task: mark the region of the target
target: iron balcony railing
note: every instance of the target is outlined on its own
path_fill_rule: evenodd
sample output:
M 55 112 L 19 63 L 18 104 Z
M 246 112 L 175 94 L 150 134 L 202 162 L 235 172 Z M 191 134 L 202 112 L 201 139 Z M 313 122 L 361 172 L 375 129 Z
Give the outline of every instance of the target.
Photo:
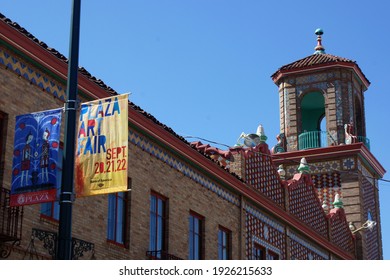
M 336 140 L 326 131 L 308 131 L 310 132 L 305 132 L 299 135 L 298 140 L 299 150 L 305 150 L 314 148 L 318 148 L 331 146 L 337 144 Z M 357 138 L 357 142 L 362 142 L 369 150 L 370 148 L 370 141 L 367 137 L 358 136 Z
M 146 251 L 146 255 L 149 259 L 156 260 L 182 260 L 182 258 L 180 258 L 174 255 L 168 253 L 162 250 L 158 250 L 156 251 Z
M 357 136 L 357 142 L 362 142 L 370 151 L 370 140 L 368 138 L 361 136 Z
M 10 190 L 0 187 L 0 242 L 16 241 L 21 239 L 22 227 L 23 211 L 23 207 L 10 207 Z

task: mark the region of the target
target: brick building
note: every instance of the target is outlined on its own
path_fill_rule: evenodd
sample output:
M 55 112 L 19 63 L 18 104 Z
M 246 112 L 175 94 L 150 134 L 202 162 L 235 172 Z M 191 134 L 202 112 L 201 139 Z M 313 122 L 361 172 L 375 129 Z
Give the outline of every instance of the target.
M 287 145 L 283 140 L 271 153 L 261 129 L 255 134 L 243 135 L 244 143 L 225 151 L 197 142 L 191 144 L 137 106 L 129 101 L 128 192 L 75 199 L 73 206 L 72 231 L 73 259 L 331 259 L 382 258 L 379 226 L 369 235 L 351 233 L 350 220 L 358 228 L 362 219 L 371 217 L 379 223 L 378 194 L 371 187 L 385 173 L 382 167 L 361 143 L 300 150 L 296 139 L 301 132 L 299 125 L 303 121 L 295 118 L 298 114 L 292 109 L 299 102 L 292 99 L 284 100 L 284 92 L 292 92 L 292 86 L 285 86 L 292 76 L 296 79 L 323 70 L 309 65 L 294 65 L 280 68 L 273 78 L 279 89 L 282 105 L 291 107 L 280 112 L 292 111 L 289 117 L 282 116 L 281 130 L 287 137 Z M 67 61 L 65 57 L 36 38 L 17 24 L 0 14 L 0 228 L 0 257 L 11 259 L 51 259 L 55 255 L 58 226 L 58 203 L 39 204 L 20 207 L 8 207 L 11 181 L 15 116 L 64 106 L 67 74 Z M 79 69 L 79 96 L 81 102 L 119 94 L 84 69 Z M 325 103 L 337 105 L 334 123 L 330 111 L 327 117 L 327 128 L 339 142 L 345 137 L 339 123 L 338 114 L 347 110 L 337 100 L 337 89 L 329 89 L 329 96 L 336 95 L 336 101 Z M 351 62 L 346 62 L 345 71 L 359 76 L 352 85 L 363 82 L 360 69 Z M 364 102 L 360 102 L 359 124 L 364 126 Z M 329 163 L 335 169 L 340 168 L 339 172 L 322 171 Z M 325 149 L 343 150 L 333 158 Z M 345 165 L 347 171 L 356 171 L 352 177 L 341 172 Z M 320 60 L 320 65 L 327 64 L 326 71 L 331 71 L 328 60 Z M 341 65 L 333 62 L 331 57 L 330 66 L 339 69 Z M 344 207 L 335 194 L 344 197 Z M 327 175 L 326 186 L 320 178 Z M 321 199 L 326 201 L 327 210 L 323 207 Z M 362 195 L 362 191 L 370 193 L 368 198 Z M 278 168 L 279 164 L 285 164 L 285 170 Z M 351 115 L 343 114 L 348 121 Z M 375 249 L 367 249 L 375 243 Z M 67 172 L 59 168 L 58 172 Z M 292 123 L 286 124 L 285 119 Z

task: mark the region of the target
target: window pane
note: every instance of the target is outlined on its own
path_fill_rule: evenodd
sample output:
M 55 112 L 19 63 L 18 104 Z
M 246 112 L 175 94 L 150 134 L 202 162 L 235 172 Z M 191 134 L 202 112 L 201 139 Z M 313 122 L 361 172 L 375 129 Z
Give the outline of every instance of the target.
M 222 229 L 219 229 L 218 236 L 218 255 L 219 259 L 224 260 L 230 259 L 229 258 L 229 243 L 228 245 L 229 239 L 229 232 L 226 231 Z
M 161 255 L 161 251 L 165 250 L 165 242 L 166 244 L 165 235 L 166 220 L 165 213 L 166 201 L 162 198 L 156 195 L 151 194 L 150 199 L 150 230 L 149 251 L 158 251 L 160 252 L 155 252 L 154 256 L 160 259 Z
M 202 220 L 196 216 L 190 214 L 189 223 L 189 259 L 201 259 L 202 257 L 202 226 Z
M 123 199 L 126 193 L 116 193 L 108 195 L 108 218 L 107 235 L 107 239 L 114 241 L 121 244 L 124 244 L 125 240 L 124 230 L 126 218 L 126 212 L 125 214 L 126 206 L 126 201 Z
M 124 239 L 123 240 L 123 235 L 124 217 L 124 203 L 122 198 L 120 194 L 122 193 L 118 193 L 117 198 L 117 202 L 116 221 L 116 242 L 121 243 L 123 243 Z
M 108 218 L 107 235 L 107 239 L 112 240 L 114 240 L 115 234 L 115 215 L 116 207 L 115 203 L 116 199 L 115 198 L 115 194 L 109 194 L 108 197 Z

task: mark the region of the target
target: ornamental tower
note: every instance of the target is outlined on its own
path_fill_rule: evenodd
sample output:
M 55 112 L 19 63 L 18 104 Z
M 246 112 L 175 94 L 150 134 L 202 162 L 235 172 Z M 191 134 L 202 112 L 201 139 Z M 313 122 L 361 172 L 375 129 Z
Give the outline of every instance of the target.
M 355 231 L 357 254 L 359 259 L 383 259 L 382 248 L 378 188 L 378 179 L 382 178 L 385 172 L 383 168 L 370 151 L 370 142 L 366 134 L 364 93 L 371 84 L 355 61 L 326 53 L 322 41 L 323 29 L 318 29 L 314 32 L 317 36 L 317 43 L 314 54 L 280 67 L 271 77 L 279 89 L 280 127 L 280 133 L 277 137 L 279 143 L 272 149 L 274 162 L 278 166 L 282 164 L 286 172 L 286 177 L 291 176 L 297 170 L 299 159 L 306 157 L 313 184 L 326 212 L 335 209 L 334 200 L 340 198 L 352 231 L 368 224 L 364 223 L 369 220 L 376 223 L 375 227 L 368 230 Z

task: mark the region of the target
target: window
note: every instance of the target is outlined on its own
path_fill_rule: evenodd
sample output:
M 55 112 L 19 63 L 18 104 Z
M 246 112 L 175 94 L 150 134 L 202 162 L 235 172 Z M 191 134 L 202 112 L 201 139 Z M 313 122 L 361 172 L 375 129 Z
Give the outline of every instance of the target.
M 221 260 L 226 260 L 231 259 L 231 231 L 222 227 L 220 227 L 218 231 L 218 259 Z
M 167 198 L 153 192 L 150 196 L 150 234 L 149 249 L 150 253 L 154 258 L 161 259 L 164 255 L 167 250 L 167 216 Z
M 266 249 L 262 246 L 256 243 L 254 244 L 253 253 L 253 259 L 256 260 L 265 260 L 266 258 Z
M 108 218 L 107 235 L 107 239 L 112 242 L 126 246 L 127 219 L 128 199 L 128 192 L 119 192 L 115 193 L 109 194 L 108 199 Z
M 279 260 L 279 255 L 276 253 L 269 250 L 268 253 L 267 259 L 270 260 Z
M 190 212 L 189 223 L 189 259 L 192 260 L 197 260 L 204 259 L 204 246 L 203 248 L 204 242 L 204 217 L 201 216 L 193 212 Z
M 61 189 L 62 175 L 63 152 L 63 145 L 61 142 L 58 154 L 57 176 L 56 180 L 57 188 L 57 200 L 52 202 L 42 203 L 41 206 L 41 217 L 43 217 L 51 220 L 58 221 L 59 219 L 60 211 L 60 207 L 58 199 L 60 194 Z

